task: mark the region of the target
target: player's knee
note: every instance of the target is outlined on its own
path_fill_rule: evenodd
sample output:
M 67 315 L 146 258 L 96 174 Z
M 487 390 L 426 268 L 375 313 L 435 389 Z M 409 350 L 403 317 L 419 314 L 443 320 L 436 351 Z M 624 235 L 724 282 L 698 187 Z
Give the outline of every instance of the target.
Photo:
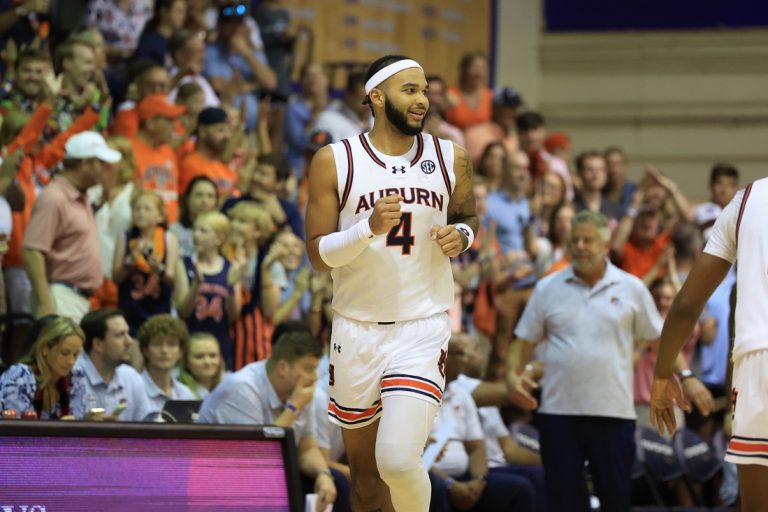
M 421 452 L 402 445 L 390 445 L 387 443 L 378 443 L 376 449 L 376 461 L 381 478 L 387 483 L 413 479 L 416 476 L 425 471 L 421 459 Z

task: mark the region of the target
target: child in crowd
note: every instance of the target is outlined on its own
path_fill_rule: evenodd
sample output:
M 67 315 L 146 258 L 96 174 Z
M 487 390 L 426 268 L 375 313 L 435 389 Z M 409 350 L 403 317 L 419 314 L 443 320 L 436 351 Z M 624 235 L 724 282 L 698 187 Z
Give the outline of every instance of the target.
M 304 242 L 291 231 L 284 230 L 277 235 L 274 245 L 279 252 L 277 262 L 272 268 L 272 275 L 273 283 L 280 288 L 281 293 L 278 307 L 274 313 L 273 323 L 278 324 L 287 319 L 300 319 L 304 317 L 307 304 L 303 300 L 309 287 L 310 275 L 310 268 L 305 259 Z
M 167 215 L 164 201 L 157 193 L 150 191 L 140 191 L 132 201 L 132 225 L 129 231 L 117 239 L 113 263 L 113 279 L 118 287 L 118 303 L 131 329 L 131 334 L 135 337 L 136 329 L 153 315 L 170 312 L 175 269 L 178 261 L 178 242 L 174 234 L 167 230 Z
M 194 255 L 194 247 L 192 234 L 194 222 L 199 214 L 216 210 L 218 197 L 218 187 L 215 182 L 206 176 L 197 176 L 191 180 L 180 202 L 180 214 L 179 221 L 170 226 L 170 230 L 178 237 L 181 257 L 188 257 Z
M 191 333 L 204 332 L 210 333 L 218 340 L 227 369 L 234 366 L 234 351 L 229 332 L 230 323 L 236 319 L 240 312 L 240 281 L 245 270 L 245 260 L 238 254 L 234 261 L 230 261 L 222 255 L 224 245 L 228 238 L 230 230 L 230 223 L 226 216 L 218 212 L 208 212 L 198 216 L 194 225 L 193 239 L 195 250 L 194 256 L 181 258 L 178 263 L 177 272 L 175 302 L 179 316 L 185 321 Z
M 203 399 L 217 386 L 223 377 L 224 369 L 218 340 L 209 333 L 199 332 L 191 336 L 184 356 L 181 365 L 178 379 L 189 388 L 198 399 Z
M 161 314 L 152 317 L 141 326 L 138 332 L 139 346 L 146 363 L 142 375 L 153 413 L 157 415 L 161 412 L 167 400 L 195 400 L 195 396 L 189 388 L 177 380 L 173 375 L 175 368 L 182 356 L 189 338 L 189 334 L 183 321 L 168 314 Z
M 275 228 L 271 215 L 261 206 L 253 201 L 240 201 L 228 212 L 232 222 L 232 234 L 228 251 L 234 256 L 238 246 L 243 251 L 246 271 L 242 275 L 242 309 L 234 328 L 235 360 L 234 371 L 249 363 L 267 358 L 271 353 L 272 318 L 280 297 L 280 289 L 273 284 L 270 267 L 275 257 L 267 258 L 270 248 L 270 242 Z

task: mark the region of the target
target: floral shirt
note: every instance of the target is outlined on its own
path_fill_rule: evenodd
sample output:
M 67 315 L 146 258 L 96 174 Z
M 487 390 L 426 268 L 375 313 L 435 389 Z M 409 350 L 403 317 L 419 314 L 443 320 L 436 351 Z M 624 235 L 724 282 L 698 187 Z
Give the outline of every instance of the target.
M 86 9 L 84 20 L 86 26 L 96 26 L 102 35 L 107 46 L 114 49 L 134 51 L 137 45 L 145 24 L 152 14 L 146 2 L 138 1 L 131 2 L 131 6 L 127 12 L 117 6 L 114 0 L 93 0 Z
M 16 410 L 19 417 L 22 413 L 35 409 L 34 402 L 37 389 L 37 382 L 34 374 L 30 366 L 19 363 L 8 368 L 0 377 L 0 409 L 7 410 Z M 77 419 L 82 419 L 85 414 L 85 375 L 82 369 L 76 366 L 67 377 L 71 414 Z M 39 412 L 39 419 L 58 419 L 61 415 L 61 405 L 57 402 L 51 410 Z

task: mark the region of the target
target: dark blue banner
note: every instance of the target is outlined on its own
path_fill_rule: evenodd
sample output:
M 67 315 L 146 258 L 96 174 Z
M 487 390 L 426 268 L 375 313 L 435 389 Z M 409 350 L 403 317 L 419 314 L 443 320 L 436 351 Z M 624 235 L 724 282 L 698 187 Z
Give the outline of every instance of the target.
M 592 31 L 702 29 L 758 27 L 768 27 L 768 2 L 756 0 L 550 0 L 545 0 L 545 15 L 547 31 Z

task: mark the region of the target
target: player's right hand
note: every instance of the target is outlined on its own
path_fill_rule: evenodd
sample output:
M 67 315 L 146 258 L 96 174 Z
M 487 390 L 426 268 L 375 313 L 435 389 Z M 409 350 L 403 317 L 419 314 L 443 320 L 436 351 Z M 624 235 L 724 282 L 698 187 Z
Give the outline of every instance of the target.
M 306 376 L 304 376 L 299 379 L 292 392 L 289 401 L 300 410 L 304 409 L 309 402 L 313 399 L 316 383 L 316 379 Z
M 401 202 L 404 198 L 402 196 L 393 194 L 381 198 L 375 202 L 372 215 L 369 218 L 369 226 L 374 235 L 380 235 L 388 233 L 391 229 L 399 224 L 402 216 L 401 207 Z

